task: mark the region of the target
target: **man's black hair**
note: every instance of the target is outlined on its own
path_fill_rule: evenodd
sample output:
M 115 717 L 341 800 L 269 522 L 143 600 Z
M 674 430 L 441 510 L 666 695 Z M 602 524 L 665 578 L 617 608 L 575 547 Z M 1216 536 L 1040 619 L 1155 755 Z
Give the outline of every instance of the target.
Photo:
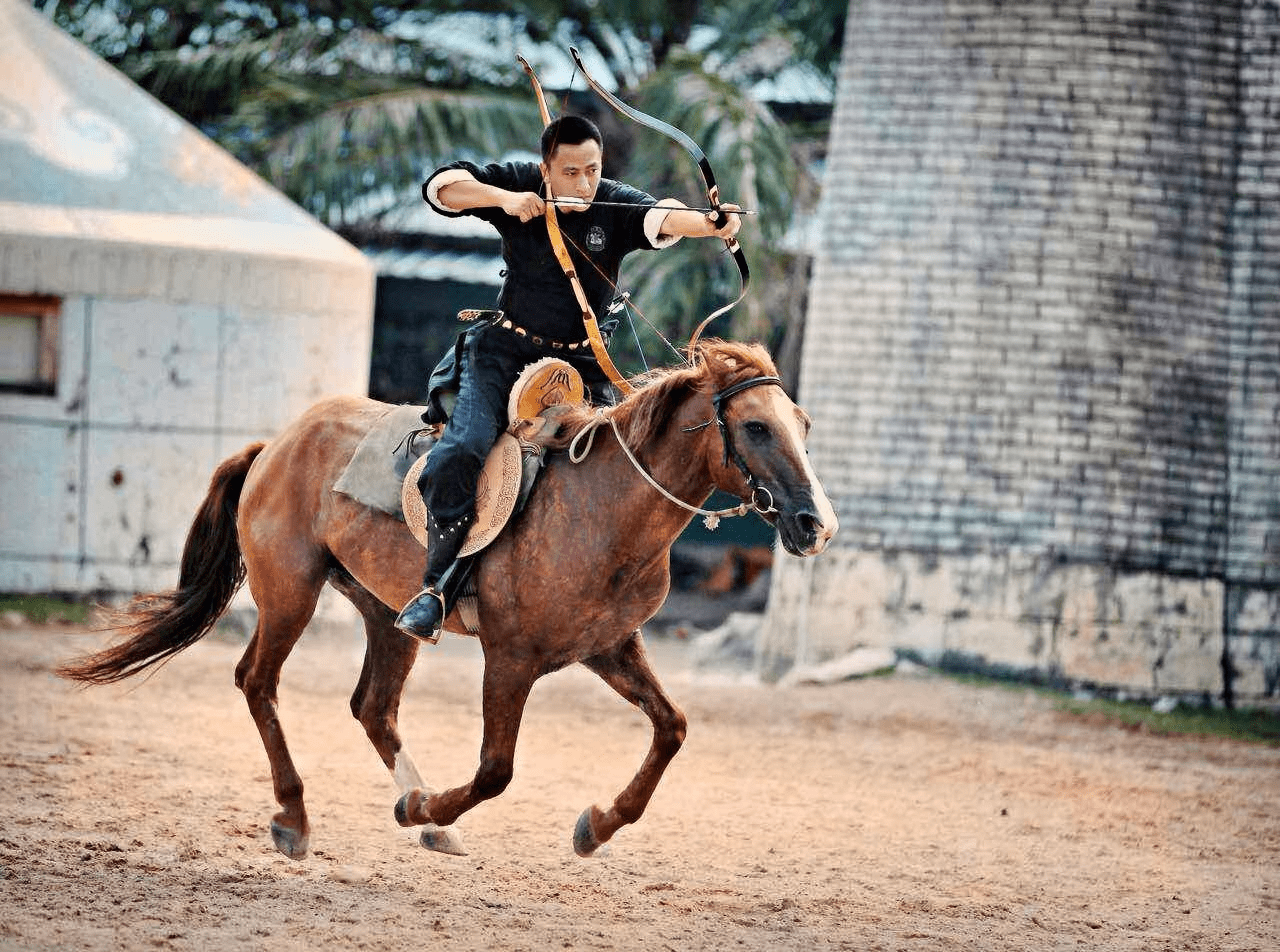
M 584 117 L 576 115 L 562 115 L 550 123 L 545 129 L 541 138 L 541 152 L 543 161 L 549 162 L 552 154 L 558 145 L 578 145 L 588 141 L 595 141 L 603 152 L 603 139 L 600 130 L 595 123 Z

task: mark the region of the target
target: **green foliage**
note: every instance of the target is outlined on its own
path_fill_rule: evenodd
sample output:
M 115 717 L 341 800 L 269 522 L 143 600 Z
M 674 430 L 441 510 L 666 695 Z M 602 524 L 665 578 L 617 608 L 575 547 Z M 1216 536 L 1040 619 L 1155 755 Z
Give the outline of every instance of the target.
M 32 0 L 48 15 L 331 226 L 367 227 L 389 209 L 389 201 L 419 202 L 417 186 L 431 168 L 458 157 L 486 159 L 534 147 L 539 127 L 534 101 L 513 52 L 543 43 L 579 46 L 624 99 L 688 132 L 703 147 L 721 178 L 722 198 L 759 211 L 746 222 L 741 239 L 754 273 L 783 281 L 790 271 L 778 244 L 793 217 L 797 193 L 811 195 L 789 128 L 748 94 L 753 85 L 799 64 L 833 84 L 847 4 L 842 0 L 721 0 L 436 0 L 425 5 L 389 0 L 325 0 L 304 4 L 279 0 L 171 0 L 165 4 L 112 0 Z M 667 333 L 681 340 L 701 317 L 737 295 L 737 270 L 708 242 L 686 242 L 630 271 Z M 612 120 L 605 127 L 612 174 L 654 193 L 701 205 L 704 188 L 690 157 L 659 135 Z M 769 317 L 770 305 L 754 293 L 716 333 L 768 338 L 782 318 Z M 480 42 L 457 44 L 461 31 Z
M 786 65 L 808 64 L 824 75 L 833 77 L 838 67 L 848 4 L 846 0 L 787 0 L 786 4 L 771 0 L 730 0 L 726 3 L 708 4 L 709 24 L 717 30 L 720 38 L 715 49 L 717 55 L 745 70 L 753 64 L 758 72 Z
M 410 90 L 371 95 L 339 103 L 320 114 L 302 120 L 271 140 L 270 149 L 258 164 L 264 175 L 316 216 L 331 223 L 349 222 L 390 210 L 387 206 L 371 207 L 366 200 L 372 192 L 413 193 L 432 168 L 437 157 L 463 152 L 483 156 L 495 156 L 528 139 L 528 130 L 538 128 L 539 118 L 535 101 L 482 93 L 445 93 L 428 90 Z
M 1167 712 L 1156 711 L 1149 703 L 1125 702 L 1102 699 L 1080 700 L 1067 698 L 1059 701 L 1059 708 L 1074 716 L 1159 735 L 1188 735 L 1221 737 L 1227 739 L 1280 746 L 1280 715 L 1263 709 L 1226 710 L 1209 707 L 1180 705 Z
M 1181 701 L 1170 710 L 1157 710 L 1149 700 L 1116 700 L 1098 697 L 1074 696 L 1060 679 L 1037 677 L 1035 673 L 1019 669 L 1009 669 L 1001 672 L 989 665 L 960 666 L 956 657 L 944 658 L 940 667 L 947 677 L 960 683 L 1021 692 L 1030 690 L 1049 700 L 1056 709 L 1067 715 L 1093 723 L 1162 736 L 1200 736 L 1280 746 L 1280 712 L 1263 707 L 1248 707 L 1230 710 L 1194 701 Z
M 34 595 L 0 594 L 0 615 L 14 614 L 29 622 L 42 624 L 49 623 L 63 623 L 84 624 L 91 618 L 92 608 L 84 602 L 43 595 Z

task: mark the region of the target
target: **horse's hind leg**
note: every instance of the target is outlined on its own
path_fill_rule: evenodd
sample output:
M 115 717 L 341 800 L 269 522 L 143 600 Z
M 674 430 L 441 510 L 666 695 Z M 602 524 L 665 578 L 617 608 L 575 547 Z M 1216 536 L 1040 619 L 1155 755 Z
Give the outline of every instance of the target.
M 290 754 L 278 716 L 277 691 L 282 665 L 312 617 L 323 582 L 323 573 L 316 571 L 269 579 L 250 577 L 250 585 L 259 609 L 259 618 L 255 632 L 236 670 L 235 683 L 243 692 L 263 742 L 271 768 L 275 797 L 282 809 L 272 819 L 271 832 L 276 849 L 293 859 L 302 859 L 308 852 L 309 826 L 303 800 L 303 785 Z
M 429 791 L 410 755 L 403 747 L 398 728 L 398 710 L 405 682 L 417 656 L 419 641 L 400 632 L 394 626 L 396 612 L 386 606 L 344 571 L 336 571 L 330 574 L 330 583 L 353 603 L 364 619 L 367 639 L 367 646 L 359 681 L 351 699 L 351 713 L 361 724 L 378 755 L 393 776 L 402 795 L 414 790 Z M 429 823 L 423 826 L 419 839 L 424 847 L 453 855 L 466 855 L 458 830 Z
M 589 856 L 624 825 L 635 822 L 643 813 L 667 766 L 683 744 L 687 723 L 685 716 L 663 691 L 648 662 L 640 632 L 636 631 L 615 650 L 585 660 L 584 664 L 595 672 L 621 696 L 641 709 L 649 718 L 653 726 L 653 738 L 650 749 L 640 769 L 625 789 L 617 797 L 608 811 L 592 806 L 581 815 L 575 829 L 573 841 L 575 851 L 581 856 Z

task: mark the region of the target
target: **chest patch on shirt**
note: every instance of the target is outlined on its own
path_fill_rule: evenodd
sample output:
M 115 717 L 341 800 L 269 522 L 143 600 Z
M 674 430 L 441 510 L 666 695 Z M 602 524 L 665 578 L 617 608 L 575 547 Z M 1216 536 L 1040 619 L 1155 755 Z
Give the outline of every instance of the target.
M 604 229 L 597 225 L 591 226 L 586 235 L 586 244 L 588 249 L 593 253 L 597 253 L 603 250 L 607 243 L 606 233 Z

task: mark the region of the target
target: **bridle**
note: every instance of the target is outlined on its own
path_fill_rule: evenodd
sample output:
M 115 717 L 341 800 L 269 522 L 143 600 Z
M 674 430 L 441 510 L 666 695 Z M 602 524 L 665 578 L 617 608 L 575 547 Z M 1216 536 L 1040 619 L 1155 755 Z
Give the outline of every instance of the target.
M 743 516 L 751 512 L 766 516 L 778 513 L 771 493 L 761 484 L 736 446 L 724 415 L 727 402 L 733 396 L 746 390 L 763 385 L 783 385 L 779 377 L 763 375 L 733 383 L 711 395 L 714 417 L 700 424 L 684 428 L 682 432 L 695 432 L 716 423 L 722 440 L 725 466 L 732 460 L 746 480 L 750 493 L 738 506 L 719 510 L 707 510 L 687 503 L 672 494 L 654 480 L 635 456 L 622 437 L 612 416 L 603 408 L 597 409 L 595 418 L 574 437 L 569 446 L 570 462 L 579 463 L 586 458 L 592 447 L 595 431 L 606 423 L 610 425 L 619 444 L 630 463 L 646 481 L 669 501 L 690 512 L 703 516 L 706 529 L 714 531 L 722 517 Z
M 750 490 L 750 506 L 762 515 L 777 513 L 772 494 L 759 481 L 751 471 L 746 460 L 736 446 L 724 415 L 728 399 L 741 392 L 761 385 L 783 385 L 778 376 L 760 376 L 743 380 L 722 389 L 712 396 L 712 403 L 715 413 L 714 420 L 721 436 L 724 452 L 723 463 L 726 467 L 731 460 L 743 475 Z M 711 420 L 694 427 L 686 428 L 687 433 L 709 425 Z M 766 499 L 761 504 L 761 494 Z

